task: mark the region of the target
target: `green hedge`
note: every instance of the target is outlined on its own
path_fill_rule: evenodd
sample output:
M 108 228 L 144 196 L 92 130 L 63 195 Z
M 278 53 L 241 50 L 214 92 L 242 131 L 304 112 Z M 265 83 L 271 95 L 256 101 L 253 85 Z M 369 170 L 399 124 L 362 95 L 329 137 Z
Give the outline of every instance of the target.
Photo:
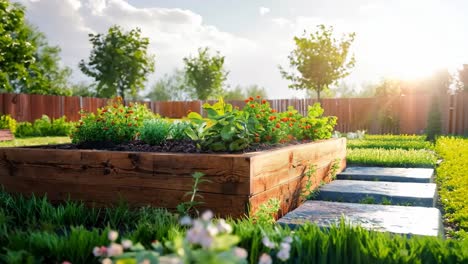
M 67 122 L 65 116 L 60 118 L 51 120 L 47 115 L 43 115 L 41 119 L 37 119 L 32 123 L 28 122 L 24 122 L 18 123 L 15 134 L 15 136 L 19 138 L 32 137 L 59 136 L 69 136 L 73 127 L 73 122 Z
M 61 205 L 53 206 L 44 198 L 27 198 L 12 196 L 4 192 L 0 192 L 0 261 L 8 263 L 59 263 L 65 260 L 75 263 L 98 263 L 91 253 L 93 246 L 108 244 L 106 236 L 109 229 L 119 230 L 122 236 L 141 242 L 147 246 L 155 239 L 162 242 L 170 240 L 176 233 L 185 231 L 178 224 L 176 216 L 162 209 L 143 208 L 130 210 L 123 204 L 114 208 L 96 209 L 87 209 L 82 203 L 68 202 Z M 468 241 L 445 240 L 433 237 L 410 237 L 367 231 L 359 227 L 351 227 L 342 222 L 339 226 L 328 229 L 321 229 L 313 225 L 306 225 L 295 230 L 290 259 L 287 263 L 468 263 Z M 274 241 L 278 241 L 283 237 L 291 234 L 288 228 L 275 225 L 261 225 L 252 223 L 249 219 L 230 221 L 234 228 L 234 233 L 241 238 L 240 246 L 249 250 L 249 261 L 257 264 L 260 253 L 269 251 L 261 242 L 265 234 Z
M 371 166 L 392 167 L 434 167 L 437 161 L 437 158 L 434 152 L 429 150 L 415 150 L 393 149 L 371 148 L 364 148 L 362 149 L 359 148 L 355 149 L 347 149 L 347 163 L 350 165 Z
M 371 148 L 394 149 L 403 149 L 407 150 L 414 149 L 433 149 L 434 147 L 432 143 L 427 141 L 417 140 L 383 140 L 379 139 L 367 140 L 362 140 L 356 139 L 358 140 L 348 140 L 347 147 L 350 148 Z
M 441 137 L 436 140 L 436 151 L 443 161 L 437 169 L 437 173 L 436 180 L 438 184 L 440 200 L 444 209 L 444 216 L 449 226 L 453 228 L 451 235 L 468 240 L 468 138 Z

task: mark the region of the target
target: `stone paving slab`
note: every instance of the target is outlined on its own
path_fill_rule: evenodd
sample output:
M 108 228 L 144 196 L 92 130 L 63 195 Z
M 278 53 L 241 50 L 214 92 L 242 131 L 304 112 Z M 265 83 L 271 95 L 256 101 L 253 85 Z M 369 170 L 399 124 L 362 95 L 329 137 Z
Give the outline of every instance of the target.
M 410 182 L 429 183 L 433 182 L 434 169 L 424 168 L 394 168 L 372 167 L 348 167 L 344 171 L 337 175 L 337 179 L 355 180 L 370 181 L 378 181 L 401 182 Z
M 361 203 L 371 200 L 374 203 L 379 204 L 388 201 L 395 205 L 406 205 L 430 207 L 434 207 L 436 200 L 436 184 L 432 183 L 411 183 L 389 182 L 359 181 L 347 180 L 336 180 L 321 187 L 319 192 L 315 200 Z
M 304 204 L 287 214 L 282 218 L 278 220 L 278 223 L 288 225 L 293 228 L 296 226 L 309 222 L 314 223 L 322 227 L 328 227 L 334 224 L 338 224 L 343 215 L 348 222 L 354 225 L 358 224 L 367 229 L 378 231 L 387 232 L 410 235 L 439 236 L 443 236 L 443 228 L 440 211 L 435 208 L 398 206 L 367 204 L 344 203 L 320 201 L 306 201 Z

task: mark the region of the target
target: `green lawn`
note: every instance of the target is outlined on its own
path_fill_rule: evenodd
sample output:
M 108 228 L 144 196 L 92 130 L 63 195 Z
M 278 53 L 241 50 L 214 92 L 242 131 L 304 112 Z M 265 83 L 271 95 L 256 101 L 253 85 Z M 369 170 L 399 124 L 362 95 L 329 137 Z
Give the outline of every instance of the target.
M 68 137 L 32 137 L 30 138 L 18 138 L 11 141 L 4 141 L 0 142 L 0 147 L 11 147 L 30 146 L 42 145 L 59 144 L 70 143 L 71 139 Z

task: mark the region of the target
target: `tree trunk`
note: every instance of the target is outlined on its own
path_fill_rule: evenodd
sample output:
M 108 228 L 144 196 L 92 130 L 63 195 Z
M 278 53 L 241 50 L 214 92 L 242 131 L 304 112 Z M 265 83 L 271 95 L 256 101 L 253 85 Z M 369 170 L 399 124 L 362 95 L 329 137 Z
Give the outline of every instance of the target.
M 317 99 L 319 103 L 321 103 L 321 99 L 320 95 L 321 91 L 320 89 L 317 89 Z

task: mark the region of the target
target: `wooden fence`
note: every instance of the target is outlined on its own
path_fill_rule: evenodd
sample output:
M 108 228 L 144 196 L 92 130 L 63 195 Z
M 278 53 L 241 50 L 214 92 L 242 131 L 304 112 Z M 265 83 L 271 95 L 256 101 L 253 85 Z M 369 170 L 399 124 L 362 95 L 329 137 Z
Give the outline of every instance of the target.
M 322 99 L 322 105 L 326 115 L 338 116 L 338 123 L 336 130 L 343 132 L 347 132 L 366 129 L 368 133 L 394 133 L 417 134 L 423 133 L 426 127 L 428 114 L 432 99 L 430 95 L 410 95 L 405 96 L 378 98 L 358 98 Z M 57 118 L 65 115 L 69 120 L 76 121 L 80 119 L 79 110 L 92 111 L 107 104 L 109 100 L 100 98 L 53 96 L 21 94 L 0 94 L 0 114 L 9 114 L 19 121 L 33 121 L 45 114 L 52 118 Z M 443 132 L 446 133 L 463 135 L 468 133 L 468 92 L 452 95 L 443 95 L 438 97 L 442 116 Z M 189 110 L 203 113 L 202 106 L 206 101 L 162 102 L 144 102 L 152 111 L 166 117 L 177 118 L 184 117 Z M 316 100 L 308 99 L 279 99 L 269 101 L 273 109 L 284 112 L 290 105 L 303 114 L 307 114 L 307 106 L 313 104 Z M 245 101 L 228 101 L 233 105 L 242 108 Z

